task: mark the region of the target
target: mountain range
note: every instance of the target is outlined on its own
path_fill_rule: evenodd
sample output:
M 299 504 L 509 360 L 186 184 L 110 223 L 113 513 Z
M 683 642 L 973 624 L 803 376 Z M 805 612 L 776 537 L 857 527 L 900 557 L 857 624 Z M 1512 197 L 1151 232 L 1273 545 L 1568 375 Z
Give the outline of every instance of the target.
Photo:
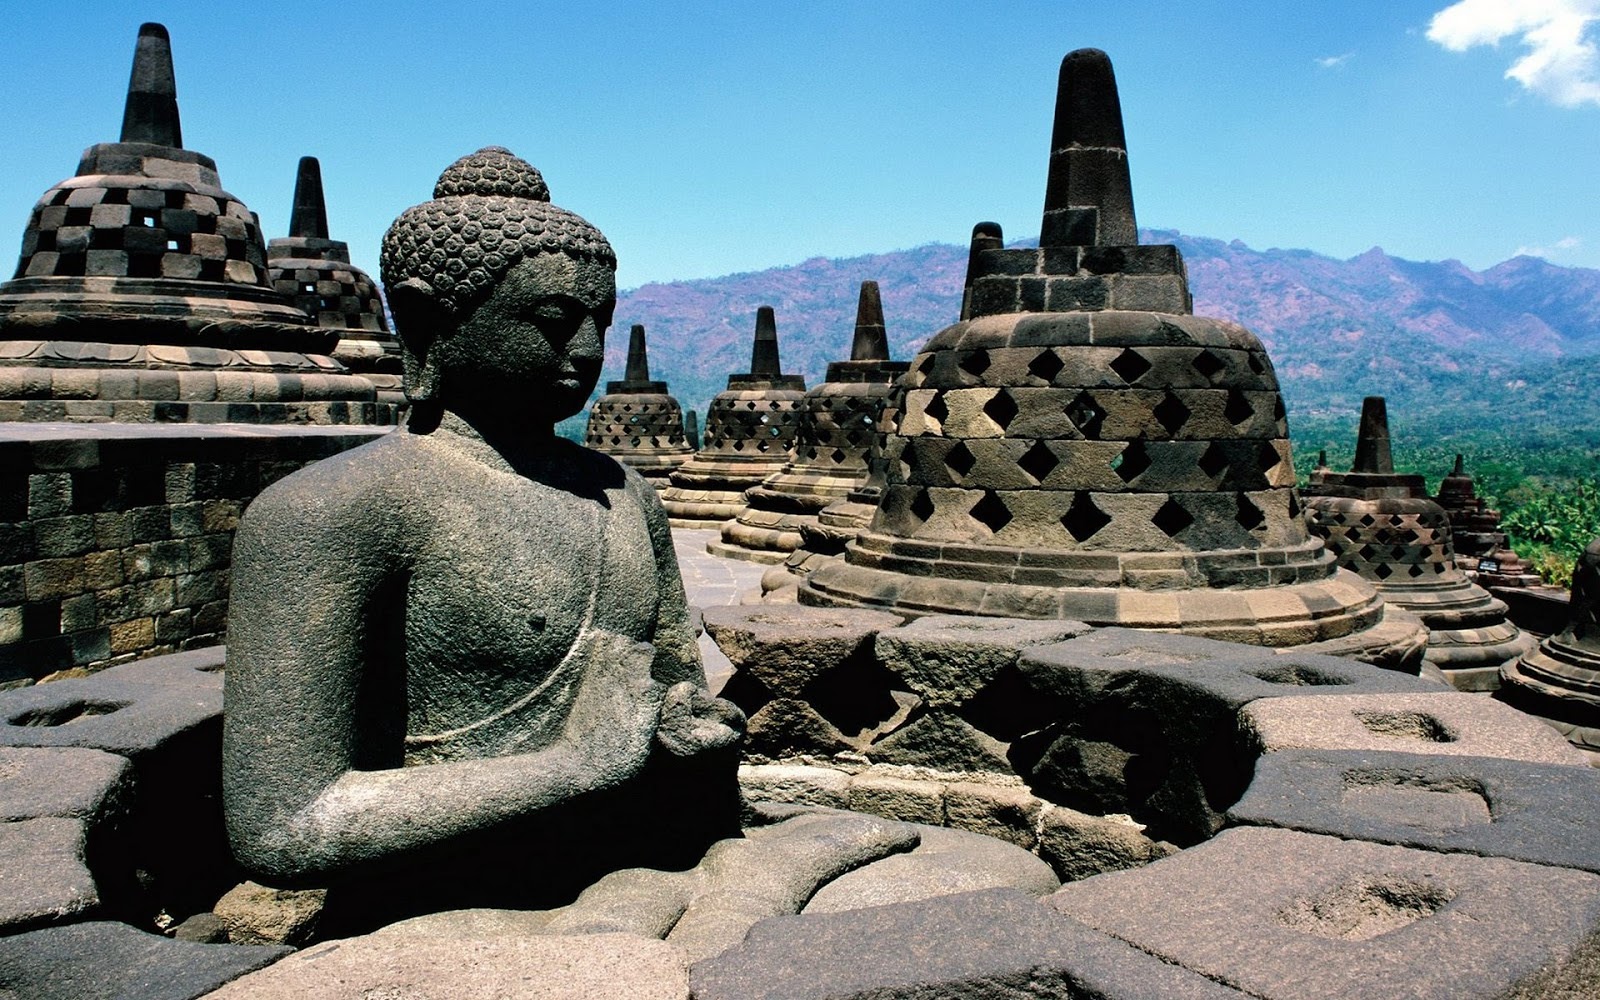
M 1164 230 L 1145 230 L 1142 242 L 1176 244 L 1187 262 L 1195 313 L 1235 320 L 1257 333 L 1272 355 L 1292 420 L 1355 417 L 1364 394 L 1386 395 L 1393 415 L 1405 414 L 1407 424 L 1447 433 L 1468 424 L 1490 426 L 1510 438 L 1558 427 L 1600 428 L 1600 406 L 1590 373 L 1600 349 L 1600 270 L 1563 267 L 1523 255 L 1477 272 L 1457 261 L 1417 262 L 1390 256 L 1377 247 L 1344 261 L 1305 250 L 1267 249 Z M 602 379 L 620 378 L 630 323 L 646 325 L 653 378 L 667 380 L 679 401 L 702 412 L 730 373 L 748 371 L 756 308 L 767 303 L 776 309 L 783 367 L 817 384 L 830 361 L 848 357 L 859 285 L 865 278 L 879 281 L 893 356 L 908 360 L 931 335 L 957 319 L 968 251 L 964 246 L 929 244 L 905 250 L 840 259 L 814 258 L 795 265 L 692 281 L 647 284 L 620 294 Z M 581 435 L 581 422 L 574 420 L 563 431 Z

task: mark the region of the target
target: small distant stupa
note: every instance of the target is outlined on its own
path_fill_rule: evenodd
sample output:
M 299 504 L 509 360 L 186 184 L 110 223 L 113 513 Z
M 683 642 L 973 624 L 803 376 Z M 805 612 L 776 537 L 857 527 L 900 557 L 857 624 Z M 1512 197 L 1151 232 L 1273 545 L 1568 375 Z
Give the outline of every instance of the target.
M 798 412 L 806 390 L 803 376 L 782 374 L 774 309 L 765 305 L 758 308 L 750 373 L 730 375 L 726 389 L 713 398 L 706 422 L 703 446 L 691 459 L 672 473 L 663 501 L 673 526 L 694 528 L 718 528 L 744 509 L 744 491 L 784 469 L 798 429 Z
M 587 424 L 586 445 L 607 454 L 637 470 L 661 490 L 667 489 L 669 474 L 689 459 L 693 451 L 686 437 L 684 418 L 679 402 L 669 394 L 667 383 L 650 379 L 645 327 L 636 323 L 631 329 L 623 380 L 608 382 L 606 393 L 595 402 Z

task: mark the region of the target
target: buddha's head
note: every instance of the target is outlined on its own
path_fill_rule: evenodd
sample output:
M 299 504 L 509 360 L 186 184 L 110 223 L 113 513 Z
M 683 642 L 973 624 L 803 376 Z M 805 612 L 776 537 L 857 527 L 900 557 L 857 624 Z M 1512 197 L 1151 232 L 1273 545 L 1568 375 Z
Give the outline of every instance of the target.
M 406 394 L 411 400 L 452 409 L 470 409 L 489 399 L 513 402 L 531 417 L 552 422 L 579 412 L 599 377 L 604 337 L 615 305 L 615 254 L 604 236 L 582 217 L 551 204 L 548 188 L 538 170 L 501 147 L 486 147 L 453 163 L 441 174 L 431 201 L 404 211 L 389 228 L 382 245 L 381 272 L 403 352 Z

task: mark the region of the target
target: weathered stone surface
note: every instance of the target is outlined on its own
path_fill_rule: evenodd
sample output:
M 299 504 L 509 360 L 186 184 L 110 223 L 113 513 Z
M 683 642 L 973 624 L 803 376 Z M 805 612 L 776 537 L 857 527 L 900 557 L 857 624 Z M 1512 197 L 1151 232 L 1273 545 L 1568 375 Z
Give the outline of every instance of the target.
M 11 821 L 41 817 L 69 817 L 94 822 L 107 815 L 125 811 L 131 790 L 132 768 L 126 758 L 96 750 L 75 748 L 36 748 L 0 747 L 0 821 Z
M 229 943 L 228 925 L 214 913 L 206 912 L 193 915 L 186 919 L 172 929 L 171 936 L 176 940 L 207 944 Z
M 1057 909 L 1151 954 L 1251 994 L 1284 999 L 1338 996 L 1516 997 L 1584 995 L 1600 972 L 1600 879 L 1590 873 L 1459 854 L 1445 854 L 1269 829 L 1232 829 L 1201 846 L 1141 869 L 1069 884 L 1048 900 Z
M 739 768 L 740 786 L 747 798 L 757 801 L 787 803 L 844 809 L 848 806 L 850 775 L 838 769 L 797 765 L 747 765 Z
M 0 822 L 0 856 L 6 860 L 0 867 L 0 933 L 10 933 L 47 924 L 82 918 L 101 906 L 101 896 L 85 859 L 85 829 L 82 820 L 49 817 Z
M 742 1000 L 757 996 L 770 1000 L 937 1000 L 949 997 L 982 997 L 996 1000 L 1095 997 L 1116 1000 L 1157 997 L 1190 1000 L 1237 1000 L 1244 995 L 1161 961 L 1054 912 L 1025 893 L 1008 889 L 991 889 L 935 899 L 835 913 L 773 918 L 757 924 L 740 945 L 691 969 L 691 984 L 696 1000 Z
M 76 747 L 102 750 L 130 758 L 136 764 L 182 741 L 204 739 L 208 732 L 213 740 L 221 721 L 222 692 L 197 673 L 194 680 L 186 683 L 149 683 L 95 674 L 0 693 L 0 747 Z
M 920 844 L 909 852 L 888 857 L 842 875 L 820 888 L 800 912 L 805 914 L 830 913 L 870 906 L 909 902 L 990 888 L 1014 888 L 1041 897 L 1058 889 L 1060 883 L 1047 864 L 1021 847 L 981 834 L 919 824 Z
M 870 771 L 854 776 L 850 784 L 849 809 L 910 823 L 925 823 L 942 826 L 944 819 L 944 785 L 938 782 L 910 779 Z
M 1446 755 L 1487 756 L 1549 764 L 1585 765 L 1587 759 L 1549 727 L 1499 702 L 1463 693 L 1445 692 L 1385 695 L 1358 694 L 1267 699 L 1251 703 L 1241 714 L 1240 725 L 1246 740 L 1263 753 L 1287 749 L 1376 750 Z
M 233 851 L 249 871 L 271 885 L 314 886 L 347 876 L 370 884 L 344 897 L 371 910 L 355 928 L 421 911 L 565 899 L 608 870 L 693 863 L 710 843 L 737 830 L 734 741 L 744 720 L 736 708 L 708 696 L 664 514 L 653 486 L 611 459 L 554 437 L 554 423 L 582 408 L 599 374 L 604 334 L 615 303 L 615 256 L 601 232 L 553 203 L 539 171 L 506 150 L 489 146 L 445 169 L 430 201 L 402 212 L 383 240 L 382 267 L 402 345 L 411 410 L 405 430 L 281 479 L 253 501 L 236 534 L 225 684 L 224 789 Z M 483 262 L 465 270 L 438 247 L 469 232 L 463 252 Z M 381 874 L 425 856 L 402 880 Z M 567 302 L 560 310 L 528 310 L 526 302 Z
M 327 895 L 326 889 L 288 890 L 274 889 L 247 881 L 235 887 L 223 896 L 213 908 L 213 912 L 225 922 L 230 941 L 241 944 L 283 944 L 298 946 L 310 940 L 316 929 Z
M 223 685 L 223 669 L 226 651 L 224 646 L 209 646 L 202 648 L 134 661 L 100 671 L 96 676 L 106 679 L 130 683 L 220 689 Z
M 797 912 L 819 887 L 853 869 L 889 855 L 914 848 L 920 840 L 916 828 L 909 825 L 851 813 L 807 813 L 774 826 L 750 830 L 743 839 L 721 841 L 709 851 L 701 867 L 705 883 L 666 938 L 680 947 L 695 961 L 714 955 L 737 943 L 754 922 L 770 916 Z
M 328 1000 L 375 1000 L 384 996 L 420 1000 L 479 1000 L 490 997 L 513 997 L 543 1000 L 574 1000 L 597 997 L 626 997 L 641 1000 L 688 1000 L 688 965 L 681 950 L 663 942 L 622 934 L 519 938 L 500 936 L 479 940 L 380 934 L 325 943 L 293 955 L 270 968 L 238 980 L 211 995 L 217 1000 L 292 1000 L 311 996 Z
M 977 782 L 950 782 L 944 787 L 945 822 L 949 827 L 978 833 L 1008 841 L 1027 850 L 1033 850 L 1037 844 L 1037 818 L 1048 806 L 1025 787 Z
M 881 631 L 898 627 L 902 619 L 888 613 L 845 609 L 817 609 L 794 606 L 763 606 L 707 608 L 704 612 L 705 628 L 738 670 L 749 672 L 777 696 L 800 697 L 809 684 L 829 671 L 872 659 L 874 637 Z
M 1168 843 L 1155 841 L 1144 834 L 1140 826 L 1127 819 L 1092 816 L 1059 806 L 1048 806 L 1041 815 L 1038 826 L 1039 855 L 1048 862 L 1063 882 L 1076 881 L 1104 873 L 1136 868 L 1176 852 L 1177 848 Z
M 1189 845 L 1205 838 L 1221 826 L 1220 809 L 1235 801 L 1247 783 L 1256 755 L 1237 737 L 1238 714 L 1245 705 L 1295 695 L 1312 704 L 1339 692 L 1412 692 L 1440 690 L 1433 682 L 1355 662 L 1315 654 L 1283 653 L 1194 637 L 1105 629 L 1063 643 L 1024 650 L 1018 669 L 1034 689 L 1071 707 L 1061 721 L 1025 739 L 1012 749 L 1011 758 L 1037 795 L 1088 814 L 1127 814 L 1150 827 L 1151 837 Z
M 868 753 L 875 762 L 933 768 L 943 771 L 1010 774 L 1012 769 L 1007 757 L 1007 745 L 977 729 L 953 712 L 935 710 L 922 715 L 872 745 Z
M 1274 827 L 1443 851 L 1456 851 L 1600 872 L 1600 839 L 1594 835 L 1593 805 L 1600 800 L 1600 772 L 1590 768 L 1538 764 L 1487 757 L 1438 756 L 1376 751 L 1298 750 L 1269 753 L 1259 760 L 1254 778 L 1244 797 L 1228 811 L 1229 822 Z
M 500 937 L 528 937 L 540 933 L 558 911 L 548 910 L 508 910 L 483 908 L 434 912 L 380 927 L 373 935 L 459 938 L 476 940 Z
M 939 615 L 929 615 L 899 628 L 878 633 L 875 652 L 879 660 L 932 706 L 959 705 L 977 695 L 1001 670 L 1015 665 L 1022 648 L 1062 642 L 1088 631 L 1088 626 L 1078 622 Z
M 119 923 L 90 922 L 33 931 L 0 939 L 0 991 L 35 1000 L 193 1000 L 245 974 L 272 963 L 292 951 L 282 947 L 204 944 L 172 940 Z

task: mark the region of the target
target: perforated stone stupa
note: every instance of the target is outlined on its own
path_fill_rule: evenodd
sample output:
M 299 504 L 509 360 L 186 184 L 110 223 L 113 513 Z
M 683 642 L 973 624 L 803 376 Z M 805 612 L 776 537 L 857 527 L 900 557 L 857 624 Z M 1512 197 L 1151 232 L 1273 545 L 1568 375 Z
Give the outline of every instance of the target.
M 1501 669 L 1502 685 L 1498 697 L 1550 723 L 1600 766 L 1600 539 L 1591 542 L 1580 557 L 1573 575 L 1568 625 L 1561 633 L 1544 639 L 1536 648 Z
M 160 24 L 144 24 L 140 29 L 119 142 L 94 145 L 84 152 L 76 174 L 44 193 L 29 218 L 14 279 L 0 286 L 0 420 L 234 421 L 393 422 L 393 408 L 374 404 L 374 387 L 328 357 L 340 334 L 316 324 L 269 283 L 266 250 L 257 219 L 242 201 L 222 189 L 214 160 L 182 147 L 169 35 Z
M 401 384 L 402 367 L 399 344 L 389 327 L 379 289 L 369 275 L 351 263 L 348 243 L 330 238 L 319 160 L 310 156 L 299 159 L 289 235 L 270 240 L 267 247 L 269 284 L 306 313 L 318 327 L 338 332 L 340 338 L 332 356 L 373 383 L 386 402 L 403 403 Z
M 1353 470 L 1348 473 L 1322 472 L 1310 488 L 1318 494 L 1306 497 L 1310 529 L 1324 539 L 1340 565 L 1373 582 L 1386 601 L 1416 614 L 1429 629 L 1426 659 L 1438 666 L 1457 687 L 1469 690 L 1491 690 L 1498 686 L 1499 668 L 1531 647 L 1531 640 L 1507 619 L 1507 605 L 1470 581 L 1456 564 L 1449 519 L 1442 507 L 1427 496 L 1422 477 L 1394 472 L 1384 398 L 1368 397 L 1364 402 Z
M 624 379 L 607 383 L 606 393 L 594 403 L 587 424 L 585 444 L 632 467 L 662 490 L 667 488 L 669 474 L 688 460 L 693 453 L 686 436 L 683 412 L 678 401 L 670 395 L 666 381 L 651 380 L 644 326 L 636 324 L 631 327 Z
M 1477 496 L 1474 478 L 1465 471 L 1464 456 L 1457 453 L 1452 472 L 1443 477 L 1438 494 L 1433 498 L 1445 511 L 1450 523 L 1453 548 L 1458 566 L 1475 582 L 1485 586 L 1529 587 L 1540 585 L 1540 579 L 1510 547 L 1507 536 L 1500 528 L 1501 512 L 1489 508 L 1485 500 Z
M 1275 647 L 1337 639 L 1380 660 L 1414 656 L 1415 621 L 1372 634 L 1386 613 L 1372 585 L 1336 567 L 1322 543 L 1307 533 L 1294 480 L 1284 409 L 1269 357 L 1255 336 L 1237 324 L 1192 316 L 1185 269 L 1176 247 L 1138 245 L 1119 102 L 1110 62 L 1100 51 L 1081 49 L 1063 60 L 1039 250 L 974 249 L 967 319 L 938 333 L 911 364 L 900 430 L 888 440 L 887 486 L 875 519 L 839 560 L 817 568 L 799 588 L 802 603 L 883 607 L 911 613 L 937 612 L 1051 618 L 1187 632 Z
M 715 528 L 738 515 L 745 505 L 744 491 L 784 469 L 798 429 L 798 415 L 806 391 L 803 376 L 782 374 L 774 313 L 771 305 L 758 308 L 750 373 L 729 375 L 728 388 L 713 398 L 707 416 L 702 447 L 691 459 L 672 473 L 663 500 L 673 526 L 696 528 Z
M 745 493 L 747 504 L 734 521 L 723 524 L 720 543 L 712 543 L 712 550 L 721 555 L 764 562 L 781 562 L 802 543 L 802 531 L 816 524 L 821 510 L 845 498 L 866 480 L 877 427 L 895 378 L 908 370 L 908 362 L 891 362 L 879 288 L 875 281 L 864 281 L 861 287 L 850 360 L 829 363 L 825 382 L 809 391 L 802 406 L 792 460 L 782 470 Z

